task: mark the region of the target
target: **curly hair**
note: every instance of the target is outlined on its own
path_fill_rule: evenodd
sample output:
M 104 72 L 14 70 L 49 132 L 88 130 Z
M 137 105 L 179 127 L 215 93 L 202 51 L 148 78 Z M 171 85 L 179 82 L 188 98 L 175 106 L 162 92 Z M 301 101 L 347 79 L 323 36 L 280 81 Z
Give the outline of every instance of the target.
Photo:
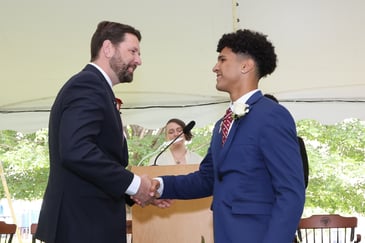
M 238 30 L 235 32 L 224 34 L 219 41 L 217 47 L 217 52 L 221 52 L 223 48 L 227 47 L 231 49 L 234 53 L 248 55 L 254 59 L 258 68 L 258 74 L 259 78 L 264 77 L 270 74 L 274 71 L 276 67 L 277 57 L 275 53 L 274 47 L 271 42 L 267 38 L 267 36 L 261 33 L 246 29 L 242 30 Z

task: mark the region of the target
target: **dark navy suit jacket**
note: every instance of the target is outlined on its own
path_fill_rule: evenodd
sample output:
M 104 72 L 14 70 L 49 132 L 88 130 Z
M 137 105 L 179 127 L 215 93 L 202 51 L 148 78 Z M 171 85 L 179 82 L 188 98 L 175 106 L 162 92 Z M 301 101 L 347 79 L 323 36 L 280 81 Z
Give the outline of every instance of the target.
M 41 209 L 36 237 L 48 243 L 87 243 L 113 242 L 126 243 L 125 206 L 126 201 L 131 204 L 130 198 L 124 194 L 133 179 L 133 174 L 124 168 L 128 165 L 128 153 L 127 144 L 123 134 L 121 119 L 115 105 L 115 99 L 112 89 L 98 69 L 91 65 L 87 65 L 82 71 L 71 78 L 61 89 L 54 103 L 50 114 L 49 129 L 50 172 L 49 179 Z
M 305 190 L 302 165 L 297 138 L 295 122 L 289 112 L 282 106 L 265 97 L 258 91 L 249 98 L 250 111 L 244 116 L 234 121 L 225 145 L 221 145 L 220 119 L 215 125 L 210 146 L 207 154 L 201 163 L 199 170 L 188 175 L 174 176 L 163 176 L 164 185 L 163 198 L 193 199 L 213 195 L 213 201 L 212 205 L 214 226 L 214 243 L 289 243 L 293 241 L 296 229 L 302 214 L 305 198 Z

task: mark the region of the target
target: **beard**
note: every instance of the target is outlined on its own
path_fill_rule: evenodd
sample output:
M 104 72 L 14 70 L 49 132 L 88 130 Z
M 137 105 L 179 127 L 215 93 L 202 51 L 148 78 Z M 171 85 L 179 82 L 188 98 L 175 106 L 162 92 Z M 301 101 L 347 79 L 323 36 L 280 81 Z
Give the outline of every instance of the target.
M 129 65 L 128 67 L 127 65 L 125 70 L 123 69 L 124 70 L 119 70 L 119 72 L 116 72 L 117 75 L 120 82 L 123 83 L 129 83 L 133 81 L 133 73 L 128 72 Z
M 121 84 L 122 83 L 128 83 L 132 82 L 133 78 L 133 72 L 136 66 L 125 64 L 120 56 L 119 52 L 118 52 L 110 59 L 109 64 L 112 70 L 114 71 L 118 78 Z M 128 71 L 129 68 L 132 68 L 133 71 L 131 72 Z

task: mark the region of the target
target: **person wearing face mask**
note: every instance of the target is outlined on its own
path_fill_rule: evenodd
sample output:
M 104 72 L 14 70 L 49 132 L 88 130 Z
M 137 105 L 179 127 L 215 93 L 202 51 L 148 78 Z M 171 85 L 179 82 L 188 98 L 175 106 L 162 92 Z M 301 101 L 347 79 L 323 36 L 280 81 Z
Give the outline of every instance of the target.
M 102 21 L 98 25 L 96 30 L 91 39 L 91 61 L 81 71 L 70 78 L 60 90 L 55 100 L 50 113 L 49 128 L 49 143 L 50 169 L 48 183 L 44 196 L 37 227 L 36 238 L 46 243 L 86 243 L 113 242 L 126 243 L 126 208 L 124 204 L 133 205 L 132 197 L 142 205 L 150 204 L 154 199 L 155 193 L 149 190 L 154 185 L 159 183 L 145 175 L 139 176 L 126 169 L 128 162 L 128 148 L 126 139 L 122 132 L 122 122 L 112 87 L 120 83 L 132 82 L 135 69 L 141 64 L 140 47 L 141 34 L 134 27 L 116 22 Z
M 156 161 L 156 165 L 166 165 L 189 164 L 196 164 L 201 163 L 202 157 L 196 153 L 191 151 L 186 147 L 186 143 L 191 140 L 193 136 L 190 130 L 188 133 L 182 135 L 167 149 L 156 159 L 156 156 L 152 157 L 149 162 L 149 165 L 154 165 L 155 159 Z M 166 124 L 165 128 L 165 132 L 166 144 L 168 144 L 178 136 L 182 133 L 184 126 L 185 128 L 185 124 L 182 120 L 175 118 L 169 120 Z

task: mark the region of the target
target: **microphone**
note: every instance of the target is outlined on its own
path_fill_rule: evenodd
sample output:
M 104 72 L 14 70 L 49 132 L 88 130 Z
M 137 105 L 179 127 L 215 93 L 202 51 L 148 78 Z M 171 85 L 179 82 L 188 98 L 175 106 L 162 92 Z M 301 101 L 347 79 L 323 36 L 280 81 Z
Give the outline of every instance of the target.
M 186 134 L 190 132 L 191 130 L 195 125 L 195 121 L 190 121 L 183 129 L 181 133 L 176 137 L 166 146 L 164 148 L 156 157 L 152 166 L 156 166 L 157 164 L 156 165 L 157 160 L 161 154 L 175 142 L 182 134 Z

